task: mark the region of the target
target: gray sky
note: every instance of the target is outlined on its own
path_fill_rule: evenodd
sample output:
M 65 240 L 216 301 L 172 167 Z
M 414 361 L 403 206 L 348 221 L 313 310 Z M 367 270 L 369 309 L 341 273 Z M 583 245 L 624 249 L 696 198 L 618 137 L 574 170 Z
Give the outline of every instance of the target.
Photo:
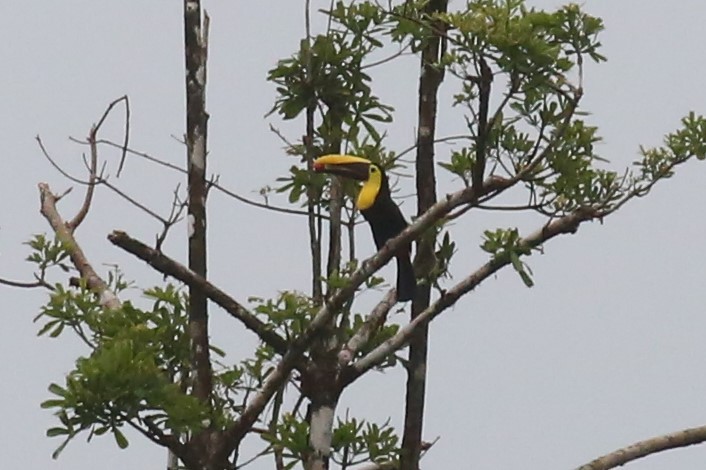
M 633 203 L 605 222 L 583 226 L 578 234 L 551 242 L 543 254 L 529 258 L 537 286 L 527 290 L 513 272 L 503 271 L 432 324 L 425 440 L 441 439 L 424 460 L 424 468 L 516 469 L 521 468 L 566 469 L 639 439 L 706 423 L 705 341 L 706 269 L 699 240 L 706 229 L 703 166 L 691 163 L 647 198 Z M 57 193 L 69 185 L 41 156 L 33 137 L 39 133 L 56 159 L 80 176 L 82 148 L 68 142 L 67 136 L 83 137 L 110 100 L 127 93 L 132 103 L 132 146 L 179 164 L 185 160 L 183 148 L 170 136 L 183 134 L 182 21 L 179 2 L 120 2 L 97 0 L 31 1 L 15 2 L 0 34 L 0 55 L 5 66 L 0 97 L 0 135 L 4 144 L 4 170 L 0 175 L 0 276 L 22 280 L 32 276 L 22 241 L 49 228 L 38 212 L 37 181 L 47 181 Z M 584 104 L 605 140 L 599 149 L 617 170 L 636 159 L 639 144 L 657 145 L 688 111 L 706 112 L 706 91 L 703 86 L 706 4 L 695 1 L 671 2 L 585 1 L 585 10 L 604 19 L 603 52 L 610 61 L 586 71 Z M 303 32 L 303 1 L 206 3 L 212 18 L 208 106 L 210 114 L 210 167 L 230 189 L 252 197 L 295 162 L 282 154 L 280 142 L 267 130 L 271 122 L 295 139 L 302 133 L 302 123 L 282 125 L 276 118 L 262 118 L 273 102 L 274 88 L 263 80 L 268 69 L 294 51 Z M 6 468 L 92 469 L 163 468 L 165 452 L 132 434 L 129 450 L 119 451 L 111 438 L 98 438 L 88 445 L 79 437 L 55 463 L 49 456 L 59 441 L 43 435 L 56 420 L 38 404 L 49 397 L 46 385 L 62 381 L 74 358 L 85 352 L 70 336 L 56 340 L 35 337 L 38 326 L 32 322 L 46 294 L 0 287 L 6 326 L 0 331 L 1 373 L 5 379 L 0 388 L 2 460 Z M 272 296 L 280 289 L 307 289 L 308 267 L 305 221 L 292 216 L 263 212 L 214 194 L 210 201 L 210 278 L 242 301 L 251 295 Z M 88 219 L 76 234 L 93 263 L 120 263 L 127 275 L 145 287 L 162 279 L 110 245 L 104 235 L 119 228 L 150 242 L 160 227 L 153 221 L 101 189 Z M 367 377 L 346 392 L 340 409 L 362 417 L 401 422 L 402 372 Z M 400 150 L 413 143 L 416 77 L 415 63 L 378 69 L 376 91 L 399 111 L 388 145 Z M 157 211 L 168 212 L 172 189 L 182 178 L 130 159 L 119 185 Z M 531 217 L 515 219 L 508 215 L 474 214 L 453 229 L 459 242 L 469 244 L 454 261 L 457 279 L 484 262 L 487 256 L 476 248 L 481 230 L 502 226 L 536 227 Z M 703 468 L 706 448 L 696 447 L 652 457 L 629 466 L 641 470 Z M 246 353 L 253 340 L 215 308 L 212 312 L 216 342 L 234 344 L 233 354 Z M 59 205 L 65 216 L 74 214 L 82 198 L 79 187 Z M 184 259 L 183 227 L 165 247 L 172 256 Z M 371 254 L 374 247 L 365 227 L 361 227 L 359 254 Z M 440 135 L 451 134 L 461 126 L 441 113 Z M 115 116 L 105 135 L 119 139 L 121 117 Z M 452 191 L 455 184 L 445 177 L 440 193 Z M 537 1 L 531 4 L 549 8 L 561 2 Z M 449 81 L 444 89 L 446 104 L 454 90 Z M 114 163 L 116 155 L 104 152 L 103 157 Z M 251 468 L 272 468 L 265 461 Z M 395 270 L 382 271 L 391 280 Z M 329 3 L 313 1 L 316 9 Z M 410 202 L 402 210 L 411 215 Z

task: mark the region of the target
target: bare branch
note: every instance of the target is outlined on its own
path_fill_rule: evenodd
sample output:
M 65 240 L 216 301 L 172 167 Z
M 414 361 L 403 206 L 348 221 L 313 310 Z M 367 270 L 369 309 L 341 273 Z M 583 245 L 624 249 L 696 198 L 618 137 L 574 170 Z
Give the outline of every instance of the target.
M 99 177 L 97 184 L 105 186 L 111 190 L 116 194 L 134 206 L 153 218 L 157 220 L 163 224 L 168 224 L 167 220 L 165 219 L 154 211 L 138 201 L 105 179 Z
M 240 202 L 256 207 L 276 212 L 294 215 L 302 215 L 307 216 L 309 215 L 307 211 L 278 207 L 265 203 L 261 203 L 244 197 L 215 183 L 210 183 L 209 186 L 217 189 L 221 192 L 235 199 Z M 328 216 L 324 215 L 318 215 L 316 216 L 327 220 L 331 220 Z
M 156 250 L 161 252 L 161 248 L 166 238 L 169 231 L 177 222 L 181 220 L 183 211 L 187 206 L 187 200 L 182 200 L 179 196 L 179 191 L 180 185 L 177 186 L 173 193 L 173 197 L 172 208 L 169 215 L 164 223 L 162 232 L 157 236 L 155 246 Z
M 44 156 L 56 170 L 66 178 L 71 181 L 78 184 L 84 185 L 88 185 L 91 183 L 88 181 L 82 180 L 71 175 L 64 170 L 56 163 L 47 150 L 44 145 L 39 135 L 38 134 L 35 138 Z
M 127 148 L 129 143 L 130 119 L 130 112 L 129 99 L 127 95 L 124 95 L 110 103 L 97 123 L 92 129 L 91 134 L 94 139 L 97 133 L 110 113 L 114 106 L 122 102 L 125 104 L 125 124 L 123 145 L 121 146 L 122 154 L 121 159 L 117 173 L 118 177 L 123 167 L 126 156 Z
M 268 427 L 267 433 L 272 436 L 276 436 L 277 425 L 280 418 L 280 414 L 284 398 L 285 386 L 282 386 L 277 392 L 273 401 L 272 415 Z M 280 445 L 271 445 L 276 470 L 285 470 L 284 455 L 284 448 Z
M 12 287 L 23 288 L 31 288 L 44 287 L 54 291 L 54 287 L 50 285 L 44 281 L 40 279 L 33 282 L 14 281 L 12 280 L 0 278 L 0 284 L 5 285 Z
M 607 470 L 622 466 L 628 463 L 641 458 L 667 450 L 685 447 L 706 442 L 706 426 L 701 426 L 680 431 L 656 437 L 635 443 L 629 446 L 614 451 L 578 468 L 577 470 Z
M 232 316 L 242 322 L 245 327 L 256 333 L 261 340 L 272 347 L 280 354 L 284 354 L 287 349 L 287 342 L 271 329 L 270 326 L 260 320 L 234 299 L 210 282 L 176 261 L 158 251 L 131 237 L 127 233 L 120 231 L 114 231 L 107 237 L 111 243 L 143 260 L 162 274 L 170 276 L 188 285 L 202 290 L 208 298 L 221 307 Z
M 277 128 L 273 124 L 269 124 L 270 131 L 274 133 L 285 145 L 286 151 L 289 153 L 294 153 L 296 146 Z
M 156 164 L 173 170 L 181 173 L 186 174 L 186 170 L 179 166 L 165 161 L 155 157 L 147 153 L 138 151 L 127 146 L 124 150 L 127 154 L 134 155 Z M 103 139 L 99 139 L 95 142 L 100 145 L 106 145 L 115 148 L 123 149 L 121 145 L 109 140 Z M 83 145 L 88 145 L 88 142 L 73 138 L 70 138 L 71 141 Z
M 469 135 L 464 134 L 460 135 L 452 135 L 432 140 L 434 144 L 440 143 L 451 142 L 459 140 L 470 140 L 472 139 Z M 419 142 L 415 142 L 415 144 L 403 150 L 395 156 L 395 160 L 399 160 L 407 154 L 417 149 Z
M 359 70 L 364 70 L 370 68 L 374 68 L 374 67 L 388 63 L 401 56 L 408 54 L 413 54 L 407 52 L 411 47 L 411 43 L 399 48 L 397 52 L 377 61 L 372 62 L 361 66 Z
M 370 369 L 383 362 L 389 355 L 403 347 L 409 340 L 417 328 L 427 323 L 456 302 L 460 297 L 474 289 L 483 281 L 505 266 L 511 263 L 510 256 L 500 256 L 492 259 L 466 278 L 447 291 L 438 299 L 409 323 L 399 330 L 397 334 L 378 347 L 363 358 L 353 364 L 349 380 L 353 380 Z M 570 214 L 553 221 L 521 240 L 518 245 L 521 248 L 532 249 L 561 234 L 575 233 L 580 224 L 596 217 L 596 210 L 592 208 L 581 208 Z
M 228 189 L 217 182 L 211 181 L 207 184 L 209 188 L 214 188 L 226 195 L 238 201 L 248 205 L 276 212 L 294 215 L 299 215 L 308 216 L 308 212 L 306 211 L 274 206 L 249 199 Z M 185 174 L 188 172 L 185 169 L 155 157 L 147 153 L 128 148 L 127 153 L 144 159 L 151 162 L 178 172 Z M 121 147 L 114 142 L 107 140 L 98 140 L 97 143 L 119 148 Z M 84 145 L 88 143 L 75 139 L 70 140 Z M 325 215 L 319 216 L 328 221 L 329 217 Z
M 107 179 L 97 174 L 94 182 L 77 178 L 71 175 L 57 164 L 48 152 L 39 136 L 35 136 L 37 141 L 43 154 L 54 168 L 62 174 L 66 178 L 75 183 L 88 186 L 95 185 L 104 185 L 116 194 L 131 204 L 162 223 L 163 224 L 168 223 L 165 219 L 152 210 L 125 193 L 114 185 L 109 183 Z M 72 138 L 72 141 L 79 143 L 85 143 Z M 71 189 L 69 187 L 67 194 Z M 61 198 L 59 196 L 57 200 Z M 90 173 L 90 164 L 89 171 Z
M 480 204 L 474 207 L 481 210 L 498 211 L 515 211 L 536 210 L 534 211 L 540 210 L 547 206 L 547 203 L 543 203 L 539 204 L 514 205 L 504 206 L 493 206 Z M 448 219 L 449 221 L 452 217 L 450 215 Z
M 97 180 L 98 151 L 96 142 L 98 132 L 113 108 L 119 103 L 124 102 L 126 110 L 126 117 L 124 137 L 124 143 L 122 147 L 122 155 L 117 175 L 119 175 L 124 163 L 126 155 L 126 150 L 129 139 L 129 122 L 130 114 L 129 101 L 127 95 L 124 95 L 110 103 L 97 123 L 91 129 L 87 141 L 90 146 L 90 154 L 89 179 L 83 204 L 79 211 L 73 219 L 67 223 L 69 229 L 73 232 L 84 220 L 89 210 Z
M 89 179 L 83 203 L 81 207 L 73 219 L 67 222 L 67 227 L 73 232 L 82 223 L 89 211 L 95 187 L 97 175 L 97 160 L 98 160 L 96 144 L 91 144 L 91 159 L 89 171 Z M 95 127 L 91 131 L 91 135 L 94 135 Z
M 49 187 L 45 182 L 38 185 L 40 191 L 41 211 L 42 215 L 46 218 L 58 238 L 68 249 L 71 261 L 79 272 L 81 276 L 86 282 L 88 287 L 99 296 L 100 304 L 104 307 L 112 309 L 117 309 L 121 307 L 121 303 L 115 294 L 110 290 L 105 282 L 95 271 L 77 242 L 72 232 L 60 216 L 56 207 L 57 196 L 52 193 Z

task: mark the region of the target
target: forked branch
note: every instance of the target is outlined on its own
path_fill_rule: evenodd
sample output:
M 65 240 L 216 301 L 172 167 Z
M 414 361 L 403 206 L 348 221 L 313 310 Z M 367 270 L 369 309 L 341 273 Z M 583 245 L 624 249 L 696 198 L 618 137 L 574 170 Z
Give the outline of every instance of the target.
M 486 263 L 473 273 L 444 293 L 426 309 L 417 316 L 409 323 L 400 329 L 396 334 L 358 361 L 354 363 L 348 377 L 350 382 L 367 371 L 383 362 L 387 357 L 407 344 L 417 328 L 426 324 L 445 310 L 456 303 L 461 297 L 475 288 L 483 281 L 504 267 L 511 263 L 511 258 L 507 256 L 497 256 Z M 572 213 L 551 222 L 518 242 L 518 249 L 532 249 L 561 234 L 575 233 L 581 223 L 594 219 L 596 215 L 596 210 L 592 208 L 581 208 Z
M 121 307 L 120 299 L 110 290 L 106 282 L 97 274 L 74 237 L 73 232 L 64 221 L 58 212 L 56 204 L 59 199 L 50 189 L 46 183 L 40 183 L 38 186 L 40 191 L 41 213 L 49 223 L 58 238 L 69 252 L 69 256 L 73 264 L 87 284 L 88 288 L 95 292 L 99 297 L 101 305 L 106 308 L 117 309 Z

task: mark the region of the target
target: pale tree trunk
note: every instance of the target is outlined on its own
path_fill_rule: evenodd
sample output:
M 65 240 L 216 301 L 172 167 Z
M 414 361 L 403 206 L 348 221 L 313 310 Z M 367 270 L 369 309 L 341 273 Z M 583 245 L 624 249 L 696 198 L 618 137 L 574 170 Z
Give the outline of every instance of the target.
M 208 118 L 205 107 L 207 50 L 208 18 L 203 19 L 201 4 L 200 0 L 184 0 L 184 27 L 186 82 L 186 129 L 185 142 L 187 149 L 188 195 L 187 217 L 188 231 L 188 268 L 202 278 L 207 279 L 206 201 L 207 193 L 206 168 L 207 158 L 207 124 Z M 204 291 L 196 285 L 189 285 L 188 332 L 191 343 L 191 372 L 192 394 L 204 403 L 209 403 L 212 390 L 212 371 L 209 352 L 207 297 Z M 210 456 L 210 430 L 208 429 L 193 437 L 194 452 L 201 457 L 204 468 L 219 468 Z

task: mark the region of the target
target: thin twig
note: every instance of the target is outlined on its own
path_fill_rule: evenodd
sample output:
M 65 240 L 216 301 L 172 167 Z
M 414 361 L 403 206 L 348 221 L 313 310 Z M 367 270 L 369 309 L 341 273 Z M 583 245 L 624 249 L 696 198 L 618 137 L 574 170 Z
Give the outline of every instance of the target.
M 127 95 L 124 95 L 110 103 L 100 119 L 91 132 L 93 139 L 93 144 L 95 144 L 95 137 L 98 131 L 110 113 L 114 106 L 121 102 L 125 102 L 125 118 L 124 139 L 122 147 L 121 145 L 122 152 L 121 159 L 116 176 L 119 177 L 121 171 L 127 154 L 127 148 L 129 143 L 130 123 L 130 112 L 129 99 Z
M 12 287 L 23 288 L 31 288 L 44 287 L 54 291 L 54 287 L 45 282 L 46 281 L 39 280 L 32 282 L 15 281 L 7 279 L 0 278 L 0 284 L 5 285 Z
M 166 239 L 169 230 L 178 222 L 182 219 L 182 214 L 187 206 L 187 201 L 180 198 L 179 195 L 180 183 L 173 192 L 173 199 L 171 211 L 164 224 L 162 232 L 156 236 L 156 242 L 155 246 L 156 250 L 160 251 L 163 244 Z
M 97 175 L 98 152 L 95 142 L 96 133 L 98 129 L 97 125 L 94 125 L 89 133 L 90 153 L 91 157 L 89 169 L 89 179 L 85 194 L 83 203 L 75 217 L 68 222 L 68 226 L 71 231 L 75 231 L 85 218 L 89 211 L 96 183 Z M 102 123 L 105 116 L 99 121 Z
M 387 57 L 371 63 L 360 66 L 360 70 L 363 70 L 385 64 L 399 57 L 407 54 L 407 50 L 412 47 L 410 43 L 399 49 L 399 51 Z M 409 53 L 410 55 L 413 53 Z
M 61 173 L 64 177 L 77 184 L 89 186 L 94 185 L 103 185 L 128 202 L 165 225 L 167 221 L 162 217 L 118 188 L 113 184 L 108 182 L 107 178 L 98 175 L 92 183 L 91 180 L 82 180 L 71 175 L 57 164 L 48 152 L 39 136 L 34 137 L 37 141 L 43 154 L 55 169 Z M 58 201 L 64 195 L 56 196 Z M 73 141 L 83 143 L 77 140 L 72 138 Z
M 97 183 L 105 186 L 124 199 L 136 207 L 157 220 L 163 224 L 167 224 L 167 220 L 146 206 L 130 196 L 112 184 L 107 181 L 107 179 L 99 179 Z
M 300 210 L 279 207 L 264 203 L 258 202 L 240 195 L 215 182 L 209 182 L 209 188 L 214 188 L 226 195 L 238 201 L 248 205 L 276 212 L 294 215 L 299 215 L 308 216 L 308 212 Z M 146 153 L 127 148 L 128 153 L 142 158 L 151 162 L 166 167 L 186 175 L 186 170 L 178 166 L 159 159 Z M 119 145 L 109 140 L 99 140 L 98 143 L 116 147 Z M 86 142 L 71 138 L 75 143 L 86 144 Z M 328 220 L 329 216 L 321 215 L 322 218 Z M 86 182 L 80 181 L 76 181 L 82 184 L 86 184 Z
M 505 206 L 500 206 L 479 204 L 475 207 L 480 210 L 501 211 L 516 211 L 533 210 L 537 210 L 541 209 L 548 204 L 543 203 L 541 204 L 513 205 Z
M 646 196 L 654 185 L 671 173 L 673 169 L 689 160 L 689 158 L 685 158 L 683 159 L 673 160 L 663 168 L 661 174 L 656 177 L 644 186 L 635 187 L 613 205 L 610 207 L 601 211 L 600 216 L 604 217 L 616 211 L 633 198 L 638 198 Z
M 88 181 L 82 180 L 74 177 L 61 168 L 53 159 L 48 152 L 43 143 L 43 142 L 38 134 L 35 138 L 44 156 L 56 170 L 69 180 L 75 183 L 83 185 L 87 185 L 92 184 Z
M 442 138 L 434 139 L 433 142 L 434 144 L 447 142 L 457 140 L 471 140 L 472 138 L 465 134 L 461 135 L 457 135 L 447 136 Z M 403 150 L 399 153 L 395 155 L 395 160 L 400 160 L 404 156 L 409 153 L 417 149 L 420 143 L 416 142 L 415 144 Z
M 88 186 L 82 207 L 77 215 L 68 223 L 73 231 L 78 227 L 85 217 L 89 209 L 97 179 L 97 166 L 98 154 L 97 145 L 99 141 L 97 136 L 100 129 L 114 107 L 121 102 L 125 102 L 125 124 L 123 144 L 118 147 L 121 149 L 121 158 L 117 174 L 118 178 L 126 158 L 128 149 L 130 128 L 130 112 L 129 99 L 127 95 L 123 96 L 111 102 L 107 107 L 98 122 L 92 126 L 86 141 L 82 142 L 70 137 L 69 139 L 75 142 L 79 142 L 88 144 L 90 148 L 91 158 L 91 162 L 88 166 L 89 174 L 89 181 L 84 181 L 71 177 L 58 166 L 51 158 L 37 135 L 37 140 L 45 156 L 56 169 L 61 172 L 64 176 L 77 183 Z

